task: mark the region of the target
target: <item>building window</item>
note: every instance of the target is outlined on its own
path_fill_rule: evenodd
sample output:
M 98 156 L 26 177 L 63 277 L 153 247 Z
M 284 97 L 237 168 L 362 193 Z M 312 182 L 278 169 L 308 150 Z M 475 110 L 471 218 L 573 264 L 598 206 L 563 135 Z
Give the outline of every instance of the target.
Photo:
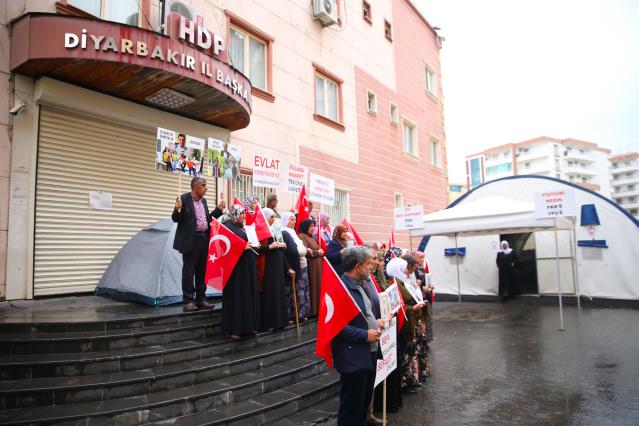
M 399 121 L 398 116 L 398 109 L 396 105 L 391 103 L 390 106 L 390 119 L 391 123 L 396 124 L 398 124 Z
M 376 114 L 377 112 L 377 99 L 376 94 L 370 91 L 367 91 L 367 111 L 371 113 Z
M 392 28 L 390 22 L 389 22 L 385 20 L 384 30 L 385 36 L 387 40 L 392 41 Z
M 635 185 L 633 184 L 628 184 L 627 187 L 627 191 L 634 191 L 635 187 Z
M 399 208 L 404 207 L 404 203 L 403 194 L 401 193 L 395 193 L 395 208 Z
M 495 166 L 487 167 L 486 170 L 486 175 L 489 176 L 498 174 L 509 173 L 512 169 L 512 163 L 505 163 Z
M 240 173 L 239 178 L 232 180 L 231 189 L 231 194 L 241 200 L 244 200 L 248 197 L 254 194 L 259 198 L 260 205 L 265 206 L 266 204 L 266 197 L 271 193 L 276 191 L 270 188 L 258 187 L 253 186 L 252 174 Z
M 106 20 L 136 26 L 138 25 L 139 11 L 139 2 L 108 0 L 68 0 L 68 4 L 83 11 Z
M 267 91 L 267 64 L 268 42 L 257 37 L 245 30 L 233 25 L 230 29 L 230 43 L 229 56 L 233 67 L 244 73 L 250 80 L 252 86 L 262 90 Z
M 441 150 L 440 143 L 436 138 L 432 137 L 430 139 L 430 148 L 431 160 L 431 164 L 436 167 L 441 168 Z
M 531 164 L 529 163 L 525 163 L 525 169 L 529 169 L 531 168 Z
M 337 225 L 344 219 L 350 220 L 349 207 L 349 195 L 348 191 L 336 189 L 335 192 L 335 202 L 333 206 L 329 206 L 324 204 L 321 205 L 321 211 L 328 214 L 329 216 L 330 225 L 333 227 Z
M 369 3 L 363 0 L 362 5 L 362 13 L 364 20 L 370 24 L 372 24 L 372 12 L 371 7 Z
M 559 159 L 555 159 L 555 170 L 558 171 L 560 170 L 560 161 Z
M 426 83 L 426 89 L 428 93 L 435 97 L 437 97 L 437 87 L 436 74 L 435 72 L 430 66 L 426 65 L 425 71 Z
M 510 151 L 506 151 L 503 153 L 503 157 L 505 158 L 509 158 L 511 156 L 511 152 Z
M 471 190 L 472 189 L 478 186 L 482 183 L 481 158 L 474 158 L 468 161 L 469 167 L 468 165 L 470 175 L 469 180 Z
M 322 72 L 316 67 L 315 80 L 315 111 L 316 115 L 326 118 L 336 123 L 340 123 L 340 107 L 341 99 L 340 88 L 341 82 Z
M 559 156 L 559 145 L 555 144 L 554 145 L 554 154 L 555 156 Z
M 402 134 L 403 140 L 403 144 L 404 152 L 412 155 L 417 156 L 418 154 L 417 141 L 416 132 L 416 128 L 414 124 L 404 119 L 403 124 Z
M 560 173 L 556 173 L 556 178 L 560 179 L 559 178 L 561 177 Z

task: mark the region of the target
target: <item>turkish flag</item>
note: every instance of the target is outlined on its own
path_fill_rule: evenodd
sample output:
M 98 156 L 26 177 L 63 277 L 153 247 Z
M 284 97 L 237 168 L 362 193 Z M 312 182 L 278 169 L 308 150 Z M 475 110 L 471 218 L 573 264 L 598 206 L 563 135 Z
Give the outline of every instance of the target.
M 246 246 L 246 242 L 223 225 L 214 217 L 211 222 L 211 226 L 208 257 L 207 259 L 205 275 L 205 283 L 209 286 L 222 292 L 235 266 L 243 252 Z
M 391 229 L 391 236 L 389 241 L 388 248 L 389 249 L 393 247 L 396 247 L 395 239 L 394 235 L 394 231 L 395 230 Z
M 357 245 L 364 245 L 363 241 L 362 240 L 352 226 L 347 220 L 345 217 L 341 223 L 341 225 L 347 228 L 348 230 L 353 236 Z
M 333 367 L 332 360 L 332 352 L 331 341 L 353 318 L 361 312 L 358 306 L 348 290 L 329 263 L 326 258 L 323 258 L 322 279 L 321 287 L 320 304 L 318 316 L 316 347 L 316 354 L 323 357 L 330 369 Z
M 268 224 L 268 222 L 264 215 L 264 214 L 258 202 L 256 205 L 255 215 L 251 217 L 254 220 L 250 223 L 255 225 L 256 235 L 260 241 L 273 237 L 272 233 Z M 247 223 L 248 221 L 248 216 L 250 216 L 247 211 Z
M 308 207 L 308 200 L 306 192 L 305 185 L 303 184 L 297 201 L 295 207 L 295 209 L 297 212 L 296 229 L 295 227 L 296 232 L 299 232 L 299 226 L 301 222 L 310 218 L 310 213 Z
M 238 196 L 234 196 L 233 205 L 243 205 L 241 201 L 236 197 Z

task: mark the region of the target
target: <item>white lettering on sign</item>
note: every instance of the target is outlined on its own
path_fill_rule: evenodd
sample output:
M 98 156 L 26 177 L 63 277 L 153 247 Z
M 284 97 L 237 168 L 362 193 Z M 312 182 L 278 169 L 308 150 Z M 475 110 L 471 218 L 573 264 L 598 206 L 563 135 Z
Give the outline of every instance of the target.
M 181 15 L 179 21 L 179 30 L 178 32 L 179 38 L 189 43 L 196 45 L 205 50 L 211 50 L 212 53 L 217 56 L 226 49 L 226 44 L 224 39 L 216 34 L 211 35 L 208 30 L 201 25 L 197 24 Z

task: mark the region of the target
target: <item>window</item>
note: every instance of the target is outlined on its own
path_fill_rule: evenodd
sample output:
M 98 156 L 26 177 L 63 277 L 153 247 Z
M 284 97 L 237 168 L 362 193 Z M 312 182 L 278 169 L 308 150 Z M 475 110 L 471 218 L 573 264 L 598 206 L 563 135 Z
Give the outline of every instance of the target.
M 633 184 L 628 184 L 627 187 L 627 191 L 634 191 L 635 187 L 635 185 Z
M 559 147 L 556 143 L 554 146 L 554 154 L 555 156 L 559 156 Z
M 556 178 L 559 178 L 557 179 L 561 178 L 561 177 L 560 173 L 556 173 Z
M 387 40 L 392 41 L 392 28 L 390 22 L 389 23 L 386 19 L 384 25 L 384 30 L 385 36 Z
M 487 167 L 486 170 L 486 174 L 487 176 L 506 173 L 510 172 L 512 169 L 512 163 L 505 163 L 495 166 Z
M 258 196 L 261 206 L 266 206 L 266 199 L 267 195 L 275 191 L 274 189 L 261 187 L 254 187 L 252 176 L 251 174 L 240 173 L 239 179 L 233 179 L 231 186 L 231 195 L 236 197 L 242 201 L 254 194 Z
M 481 169 L 482 165 L 481 162 L 481 158 L 474 158 L 468 161 L 469 166 L 468 167 L 470 176 L 469 178 L 470 184 L 470 188 L 472 189 L 478 186 L 482 183 L 482 176 Z
M 377 101 L 376 94 L 370 91 L 367 91 L 367 108 L 368 112 L 376 114 L 377 112 Z
M 236 26 L 230 27 L 230 44 L 229 55 L 232 65 L 237 69 L 244 73 L 251 81 L 252 86 L 262 90 L 267 91 L 267 63 L 268 43 L 265 41 L 256 37 L 247 31 Z
M 403 193 L 395 193 L 395 208 L 399 208 L 404 207 Z
M 391 123 L 396 124 L 398 124 L 399 120 L 398 119 L 398 109 L 396 105 L 391 103 L 390 106 L 390 119 Z
M 404 152 L 413 155 L 417 156 L 418 154 L 416 133 L 416 129 L 415 125 L 408 121 L 404 119 L 402 131 L 403 143 Z
M 345 218 L 350 221 L 349 206 L 349 195 L 348 191 L 337 189 L 335 191 L 335 202 L 333 206 L 329 206 L 324 204 L 321 205 L 321 211 L 328 214 L 329 216 L 330 225 L 333 227 L 337 225 Z
M 525 169 L 529 169 L 531 168 L 531 164 L 529 163 L 525 163 Z
M 628 202 L 631 203 L 635 203 L 637 201 L 637 197 L 636 196 L 632 196 L 628 198 Z
M 363 0 L 362 5 L 362 15 L 364 20 L 370 24 L 372 24 L 372 14 L 371 7 L 369 3 Z
M 139 11 L 138 2 L 113 0 L 68 0 L 68 4 L 95 16 L 100 17 L 106 20 L 125 24 L 137 26 L 138 24 Z
M 425 73 L 426 77 L 426 88 L 429 94 L 430 94 L 435 97 L 437 97 L 436 73 L 435 72 L 430 66 L 426 65 Z
M 559 159 L 555 159 L 555 170 L 558 171 L 560 170 L 560 161 Z
M 511 152 L 510 151 L 506 151 L 503 153 L 503 157 L 505 158 L 509 158 L 511 156 Z
M 341 95 L 340 90 L 341 81 L 338 81 L 331 76 L 323 72 L 316 66 L 315 81 L 315 111 L 316 115 L 326 118 L 336 123 L 339 123 L 341 118 L 340 113 Z
M 431 160 L 431 164 L 436 167 L 441 168 L 441 150 L 440 143 L 436 138 L 432 137 L 430 139 L 430 148 Z

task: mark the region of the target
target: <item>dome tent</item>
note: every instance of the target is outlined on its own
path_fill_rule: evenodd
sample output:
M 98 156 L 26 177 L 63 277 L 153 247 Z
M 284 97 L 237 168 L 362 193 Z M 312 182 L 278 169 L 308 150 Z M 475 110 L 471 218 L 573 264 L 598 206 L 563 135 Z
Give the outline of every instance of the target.
M 151 305 L 167 305 L 182 302 L 181 272 L 182 268 L 182 255 L 177 251 L 173 249 L 173 242 L 177 226 L 171 219 L 163 219 L 141 230 L 128 241 L 114 257 L 101 278 L 95 290 L 96 295 L 107 296 L 118 300 L 142 302 Z M 217 296 L 222 294 L 207 287 L 207 296 Z

